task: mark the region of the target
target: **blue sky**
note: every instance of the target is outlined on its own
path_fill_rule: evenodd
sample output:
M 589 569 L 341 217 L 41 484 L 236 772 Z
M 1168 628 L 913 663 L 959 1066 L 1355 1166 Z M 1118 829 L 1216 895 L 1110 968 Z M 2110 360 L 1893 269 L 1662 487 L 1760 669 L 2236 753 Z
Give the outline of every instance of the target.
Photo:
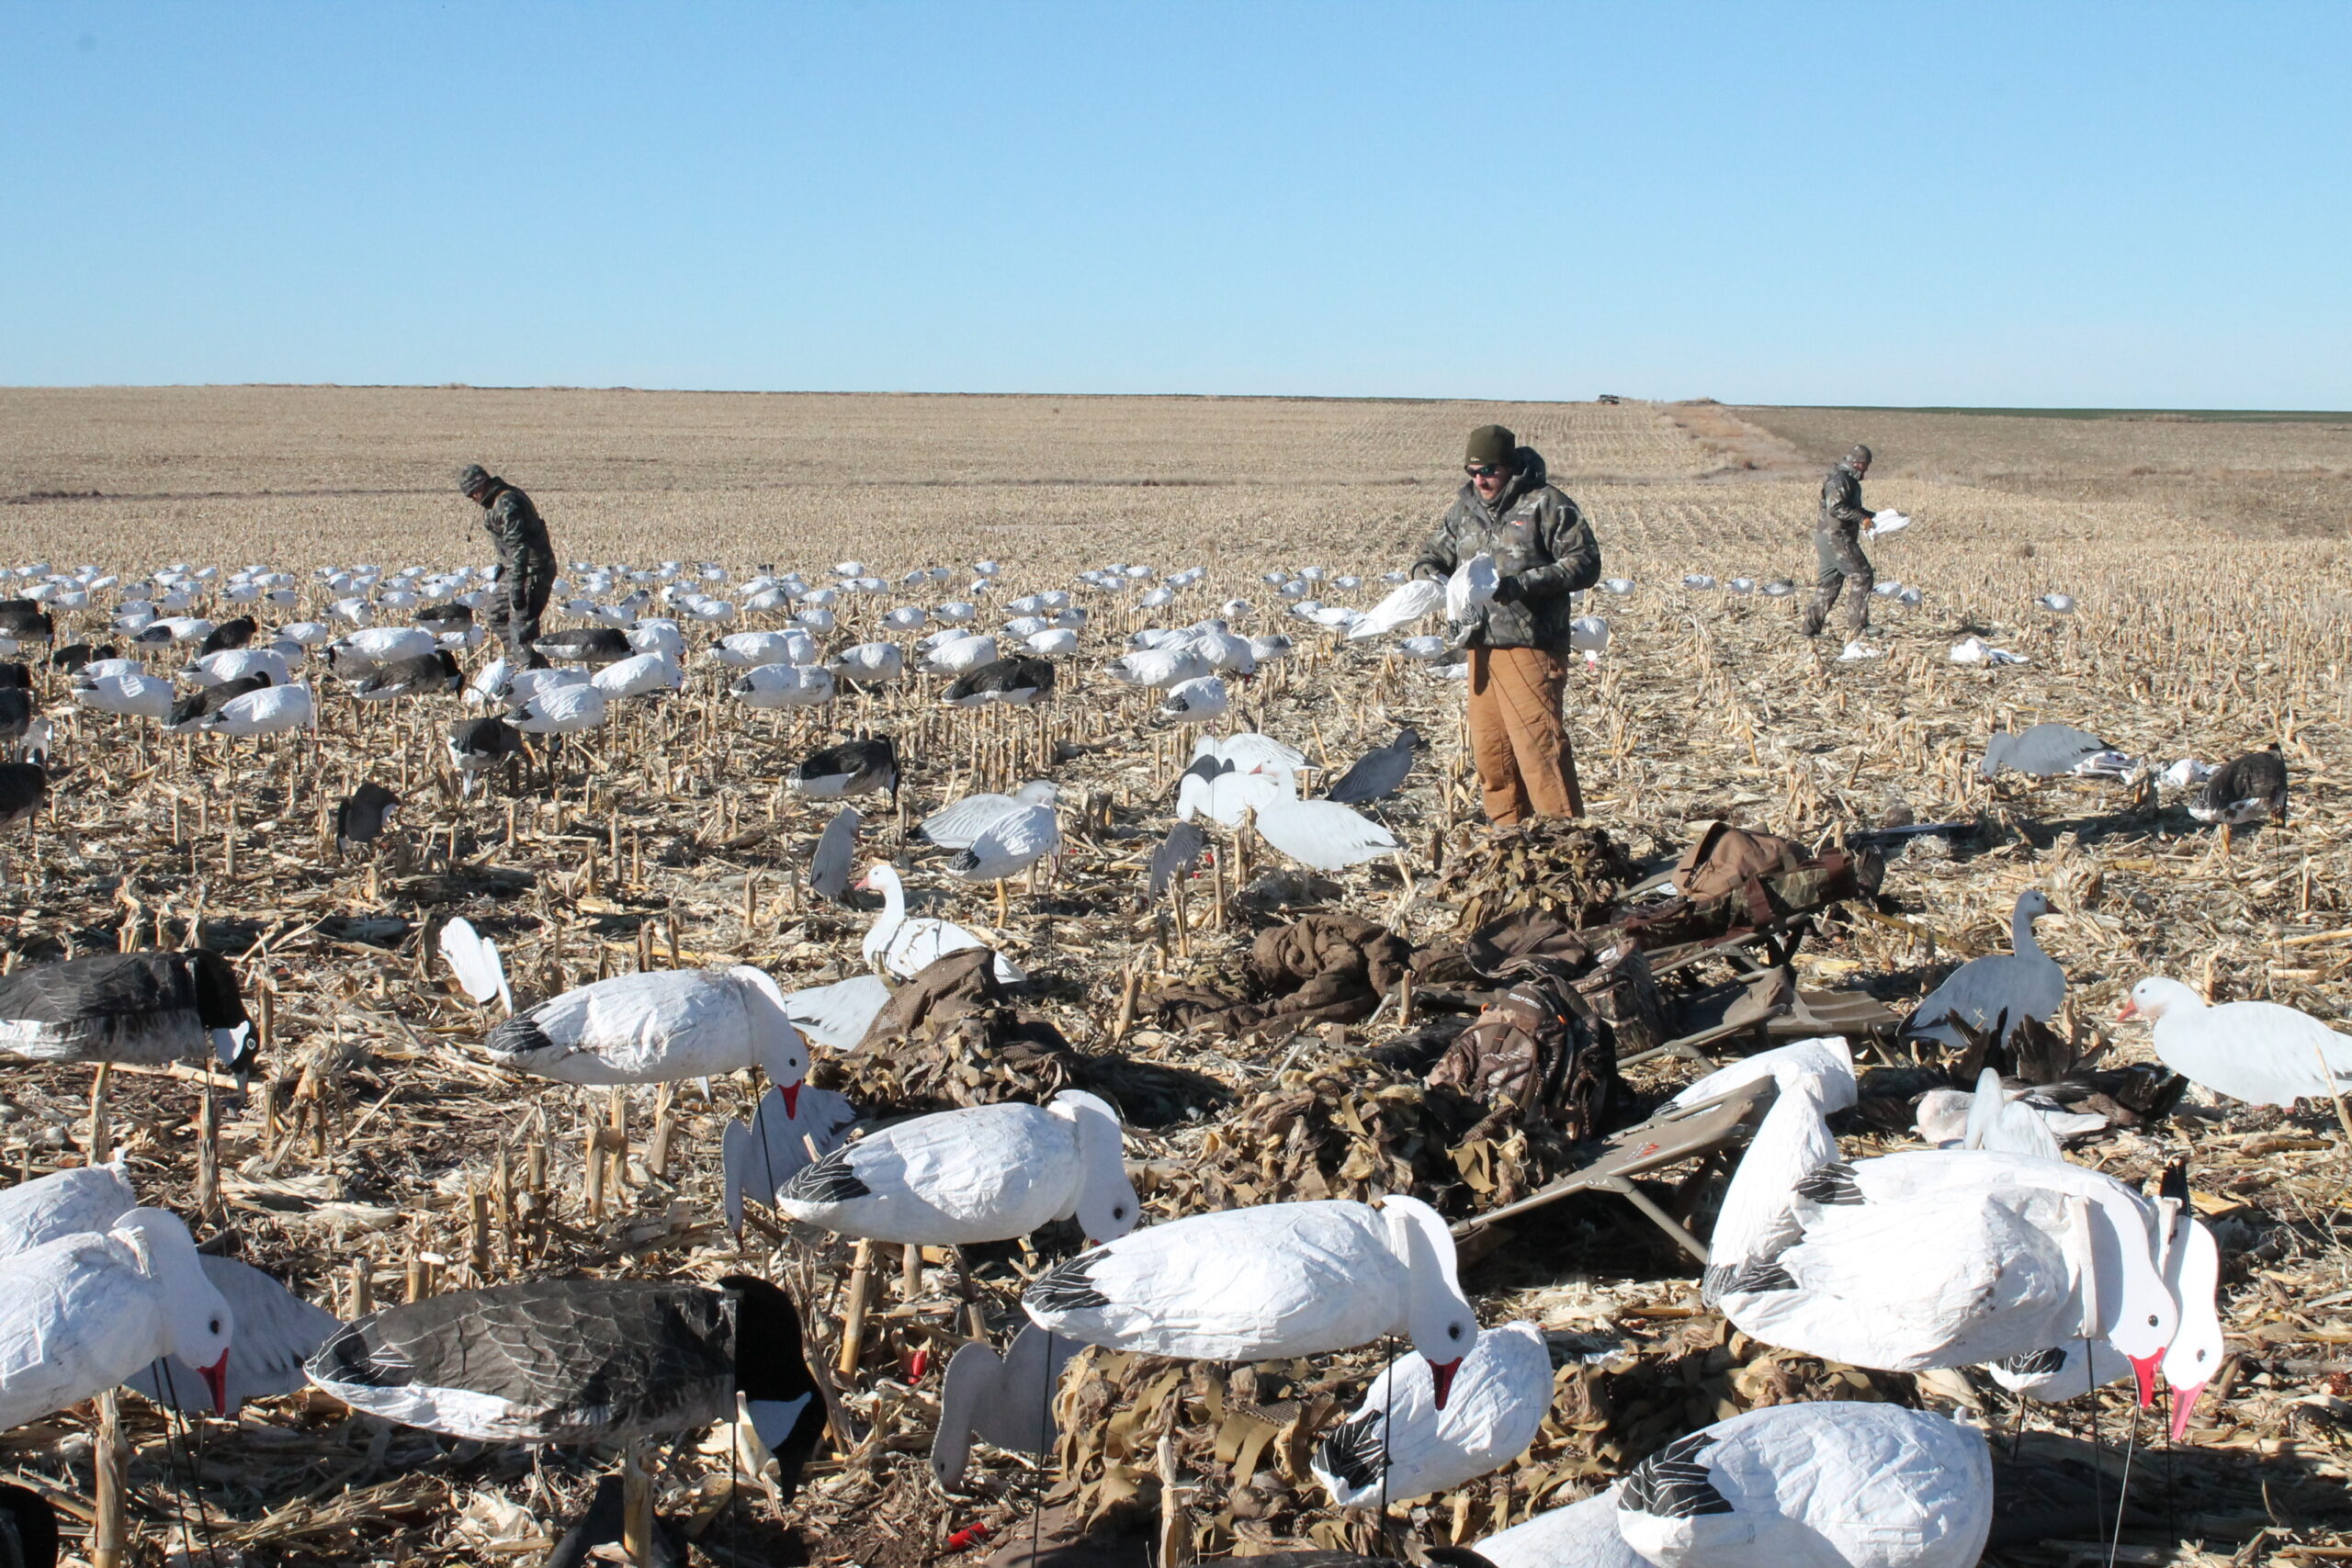
M 1600 391 L 1743 401 L 2352 408 L 2350 6 L 2340 5 L 963 5 L 15 3 L 0 12 L 0 383 L 316 381 L 783 389 L 1586 398 Z

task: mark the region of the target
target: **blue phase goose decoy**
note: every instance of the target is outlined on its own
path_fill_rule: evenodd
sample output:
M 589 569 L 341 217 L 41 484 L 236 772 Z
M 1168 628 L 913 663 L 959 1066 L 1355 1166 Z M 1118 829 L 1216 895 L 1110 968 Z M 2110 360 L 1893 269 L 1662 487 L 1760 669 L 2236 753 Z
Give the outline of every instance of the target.
M 198 658 L 222 651 L 243 649 L 250 644 L 257 630 L 255 619 L 250 615 L 243 615 L 220 623 L 204 637 L 198 649 Z
M 401 804 L 399 796 L 388 788 L 372 781 L 365 782 L 337 806 L 334 821 L 334 836 L 338 849 L 346 852 L 353 844 L 370 844 L 382 835 Z
M 2012 953 L 1980 956 L 1962 964 L 1920 1002 L 1902 1030 L 1903 1038 L 1932 1038 L 1955 1050 L 1968 1047 L 1960 1026 L 1980 1032 L 2004 1029 L 2004 1040 L 2029 1018 L 2046 1023 L 2064 1005 L 2067 983 L 2063 968 L 2041 950 L 2033 932 L 2033 921 L 2056 911 L 2040 890 L 2030 888 L 2019 894 L 2012 912 Z
M 942 696 L 946 705 L 969 707 L 996 704 L 1027 706 L 1055 688 L 1056 669 L 1047 659 L 1016 655 L 995 660 L 956 677 Z
M 1147 902 L 1156 902 L 1172 884 L 1188 874 L 1210 846 L 1206 833 L 1190 820 L 1173 823 L 1151 856 L 1148 875 Z
M 1120 1122 L 1108 1103 L 1081 1090 L 1064 1090 L 1046 1107 L 1010 1102 L 959 1109 L 901 1121 L 808 1164 L 775 1192 L 774 1205 L 783 1216 L 869 1240 L 915 1245 L 956 1246 L 1016 1239 L 1056 1219 L 1076 1217 L 1090 1238 L 1108 1241 L 1128 1235 L 1136 1222 L 1140 1206 L 1124 1168 Z
M 1252 1361 L 1339 1351 L 1395 1333 L 1406 1333 L 1432 1371 L 1434 1406 L 1444 1408 L 1453 1377 L 1477 1332 L 1476 1317 L 1455 1282 L 1453 1241 L 1442 1218 L 1419 1200 L 1394 1194 L 1371 1204 L 1341 1200 L 1276 1203 L 1198 1214 L 1145 1228 L 1085 1252 L 1036 1279 L 1023 1298 L 1030 1320 L 1055 1332 L 1106 1348 L 1191 1359 Z
M 26 968 L 0 978 L 0 1051 L 36 1060 L 68 1062 L 120 1062 L 152 1066 L 214 1057 L 235 1071 L 248 1066 L 252 1029 L 232 966 L 216 953 L 201 949 L 99 954 Z
M 1400 788 L 1410 769 L 1415 751 L 1424 743 L 1417 731 L 1408 726 L 1388 743 L 1367 753 L 1349 768 L 1326 792 L 1326 799 L 1351 806 L 1387 797 Z
M 363 701 L 386 701 L 404 697 L 455 694 L 464 685 L 464 675 L 453 655 L 444 649 L 430 653 L 390 661 L 352 682 L 352 697 Z
M 242 695 L 270 688 L 275 683 L 267 672 L 258 671 L 243 675 L 226 679 L 177 697 L 164 721 L 166 729 L 175 733 L 192 733 L 205 727 L 203 722 Z
M 45 766 L 36 761 L 0 762 L 0 828 L 35 816 L 48 798 L 49 774 Z
M 784 995 L 772 978 L 749 964 L 720 968 L 646 972 L 619 976 L 576 988 L 502 1021 L 485 1039 L 485 1047 L 501 1064 L 529 1075 L 583 1085 L 665 1082 L 714 1076 L 757 1066 L 791 1103 L 808 1070 L 808 1050 L 786 1012 Z
M 815 752 L 789 771 L 786 783 L 794 792 L 818 798 L 832 798 L 887 790 L 895 807 L 899 781 L 899 760 L 894 741 L 888 737 L 858 738 Z
M 623 630 L 610 626 L 571 629 L 543 636 L 534 641 L 531 648 L 543 658 L 559 662 L 603 665 L 625 659 L 639 651 Z
M 449 759 L 461 778 L 461 795 L 469 795 L 478 776 L 523 750 L 522 734 L 502 717 L 492 715 L 461 720 L 451 726 L 447 741 Z
M 126 1381 L 161 1356 L 175 1356 L 194 1369 L 220 1414 L 227 1414 L 225 1376 L 235 1327 L 230 1306 L 207 1277 L 185 1224 L 164 1210 L 132 1209 L 104 1229 L 62 1235 L 0 1261 L 0 1431 L 37 1420 Z
M 857 835 L 863 820 L 855 807 L 842 805 L 825 827 L 810 854 L 807 877 L 810 890 L 838 906 L 848 907 L 849 874 L 854 863 Z
M 765 1280 L 734 1274 L 711 1286 L 690 1280 L 580 1279 L 530 1281 L 435 1296 L 367 1315 L 336 1330 L 306 1363 L 311 1381 L 360 1411 L 447 1436 L 486 1442 L 622 1443 L 734 1421 L 740 1409 L 780 1463 L 782 1495 L 789 1501 L 827 1416 L 804 1355 L 802 1319 L 788 1295 Z

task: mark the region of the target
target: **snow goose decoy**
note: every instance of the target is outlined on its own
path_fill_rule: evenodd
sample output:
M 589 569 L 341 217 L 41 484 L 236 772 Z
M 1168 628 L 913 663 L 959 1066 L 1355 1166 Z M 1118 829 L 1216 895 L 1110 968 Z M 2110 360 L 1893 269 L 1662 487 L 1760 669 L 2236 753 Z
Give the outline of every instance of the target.
M 1932 1038 L 1953 1049 L 1968 1048 L 1960 1026 L 1977 1031 L 2003 1030 L 2003 1041 L 2028 1018 L 2045 1022 L 2056 1015 L 2065 1000 L 2066 978 L 2062 967 L 2041 949 L 2032 930 L 2034 920 L 2055 912 L 2045 895 L 2030 887 L 2018 896 L 2012 912 L 2012 953 L 1982 956 L 1964 963 L 1918 1004 L 1902 1030 L 1902 1038 Z
M 202 949 L 104 953 L 25 968 L 0 978 L 0 1049 L 28 1059 L 62 1062 L 120 1062 L 150 1066 L 214 1057 L 235 1071 L 248 1067 L 252 1031 L 232 968 L 217 953 Z
M 2118 1016 L 2119 1021 L 2143 1018 L 2153 1023 L 2151 1045 L 2163 1065 L 2211 1091 L 2250 1104 L 2288 1106 L 2303 1098 L 2331 1097 L 2352 1089 L 2352 1040 L 2298 1010 L 2267 1000 L 2209 1004 L 2188 986 L 2167 978 L 2147 977 L 2136 983 Z
M 1173 647 L 1137 649 L 1112 660 L 1105 668 L 1114 678 L 1127 685 L 1167 690 L 1212 675 L 1207 659 L 1187 642 Z
M 537 637 L 531 648 L 543 658 L 560 663 L 608 664 L 628 658 L 637 651 L 625 631 L 616 626 L 603 626 L 569 629 Z
M 985 634 L 961 634 L 935 644 L 923 657 L 922 664 L 924 672 L 935 675 L 961 676 L 974 672 L 999 658 L 999 644 L 995 636 Z
M 2288 818 L 2289 779 L 2280 747 L 2275 742 L 2265 750 L 2243 755 L 2211 773 L 2201 792 L 2188 802 L 2189 814 L 2200 822 L 2222 825 L 2225 849 L 2231 842 L 2234 828 L 2264 820 L 2282 826 Z
M 119 1161 L 67 1168 L 0 1190 L 0 1260 L 65 1235 L 103 1231 L 137 1205 L 125 1164 Z
M 2110 750 L 2103 740 L 2087 731 L 2064 724 L 2048 723 L 2032 726 L 2022 731 L 1996 733 L 1989 739 L 1980 765 L 1980 776 L 1990 781 L 2005 768 L 2043 779 L 2065 774 L 2086 761 Z
M 274 649 L 243 648 L 214 654 L 192 662 L 182 672 L 182 677 L 197 686 L 210 686 L 258 673 L 269 676 L 265 684 L 281 684 L 292 678 L 287 656 Z
M 358 1410 L 447 1436 L 486 1442 L 620 1443 L 735 1421 L 741 1410 L 779 1461 L 783 1494 L 789 1499 L 825 1420 L 802 1350 L 802 1320 L 788 1296 L 764 1280 L 735 1274 L 710 1287 L 695 1281 L 618 1279 L 546 1280 L 444 1294 L 371 1314 L 339 1328 L 307 1362 L 311 1381 Z
M 94 675 L 86 668 L 77 678 L 72 693 L 79 705 L 107 714 L 167 720 L 175 706 L 175 693 L 170 681 L 136 672 Z
M 201 721 L 205 732 L 233 737 L 258 736 L 316 725 L 316 705 L 307 684 L 295 683 L 250 692 L 229 702 Z
M 1669 1443 L 1636 1465 L 1615 1492 L 1617 1533 L 1644 1561 L 1672 1568 L 1975 1568 L 1993 1523 L 1995 1482 L 1984 1434 L 1939 1415 L 1876 1403 L 1826 1402 L 1778 1405 L 1754 1410 Z M 1494 1551 L 1499 1537 L 1481 1547 Z
M 2036 1095 L 2032 1089 L 2007 1089 L 1996 1069 L 1984 1068 L 1974 1091 L 1933 1088 L 1920 1097 L 1913 1131 L 1931 1147 L 1986 1148 L 2052 1158 L 2062 1157 L 2061 1140 L 2105 1130 L 2110 1123 L 2105 1115 L 2067 1111 L 2063 1106 Z
M 2052 614 L 2071 615 L 2077 605 L 2073 596 L 2059 592 L 2050 592 L 2038 597 L 2035 601 L 2037 606 Z
M 333 1313 L 300 1299 L 266 1273 L 237 1259 L 198 1254 L 204 1277 L 228 1304 L 236 1328 L 220 1386 L 220 1413 L 232 1415 L 249 1401 L 277 1397 L 301 1390 L 309 1381 L 303 1364 L 342 1324 Z M 158 1404 L 185 1413 L 198 1409 L 198 1393 L 209 1388 L 202 1369 L 175 1354 L 160 1359 L 125 1378 L 126 1384 Z
M 193 733 L 204 727 L 202 721 L 242 695 L 269 688 L 274 682 L 266 672 L 257 671 L 204 686 L 176 698 L 164 720 L 164 729 L 172 734 Z
M 1210 675 L 1179 682 L 1169 688 L 1154 710 L 1154 716 L 1171 723 L 1198 724 L 1220 717 L 1231 710 L 1230 693 L 1221 676 Z
M 1500 579 L 1500 573 L 1491 553 L 1480 552 L 1458 564 L 1444 585 L 1447 621 L 1458 624 L 1467 622 L 1474 612 L 1493 602 Z
M 1971 635 L 1954 644 L 1948 653 L 1948 660 L 1954 664 L 2002 667 L 2023 665 L 2030 662 L 2030 657 L 1991 645 L 1981 637 Z M 1917 590 L 1904 590 L 1905 595 Z M 1905 598 L 1905 603 L 1916 602 Z
M 486 1006 L 494 1000 L 501 1001 L 509 1016 L 513 1014 L 513 998 L 495 943 L 481 936 L 468 919 L 457 918 L 446 922 L 439 935 L 439 947 L 444 958 L 468 996 L 478 1005 Z
M 1069 1363 L 1084 1347 L 1078 1341 L 1047 1333 L 1033 1324 L 1024 1324 L 1001 1359 L 988 1344 L 975 1340 L 960 1346 L 949 1362 L 942 1382 L 939 1419 L 930 1454 L 932 1473 L 944 1491 L 959 1487 L 967 1466 L 971 1441 L 975 1437 L 1001 1450 L 1040 1455 L 1051 1450 L 1057 1430 L 1052 1409 L 1052 1392 Z
M 507 722 L 522 733 L 560 735 L 582 732 L 604 723 L 610 708 L 605 692 L 587 680 L 564 683 L 544 682 L 506 714 Z
M 777 662 L 752 667 L 729 684 L 729 694 L 752 708 L 818 707 L 832 700 L 837 689 L 833 676 L 823 668 Z
M 1398 791 L 1410 769 L 1415 751 L 1424 744 L 1417 731 L 1407 726 L 1387 744 L 1369 751 L 1353 764 L 1327 790 L 1325 799 L 1347 805 L 1361 804 L 1385 798 Z
M 61 1236 L 0 1261 L 0 1320 L 11 1327 L 0 1343 L 0 1430 L 31 1422 L 122 1382 L 160 1356 L 174 1356 L 196 1369 L 219 1414 L 227 1414 L 224 1377 L 235 1330 L 232 1309 L 207 1277 L 185 1224 L 166 1211 L 141 1208 L 123 1213 L 107 1229 Z
M 1393 1194 L 1370 1204 L 1340 1200 L 1268 1204 L 1199 1214 L 1145 1228 L 1077 1257 L 1038 1278 L 1023 1298 L 1029 1318 L 1053 1332 L 1107 1348 L 1190 1359 L 1252 1361 L 1339 1351 L 1402 1331 L 1430 1367 L 1435 1407 L 1444 1408 L 1452 1382 L 1479 1328 L 1455 1280 L 1453 1242 L 1442 1218 L 1419 1200 Z
M 986 793 L 965 796 L 926 818 L 917 829 L 917 836 L 939 847 L 954 850 L 967 849 L 992 826 L 1005 817 L 1035 806 L 1053 807 L 1058 799 L 1058 789 L 1050 781 L 1031 780 L 1011 795 Z
M 684 684 L 684 673 L 673 655 L 664 651 L 640 652 L 599 669 L 592 678 L 592 682 L 612 700 L 680 690 Z
M 877 641 L 858 644 L 843 649 L 822 666 L 838 680 L 863 685 L 877 684 L 897 680 L 904 673 L 905 660 L 903 650 L 895 642 Z
M 1402 844 L 1387 828 L 1332 800 L 1300 800 L 1285 790 L 1276 799 L 1260 810 L 1254 820 L 1258 833 L 1271 845 L 1292 859 L 1318 871 L 1338 871 L 1398 852 Z
M 1354 1415 L 1329 1431 L 1315 1450 L 1310 1469 L 1338 1506 L 1372 1506 L 1451 1489 L 1510 1462 L 1532 1442 L 1552 1403 L 1553 1370 L 1544 1335 L 1533 1323 L 1517 1322 L 1481 1330 L 1453 1378 L 1447 1404 L 1442 1411 L 1433 1404 L 1434 1386 L 1427 1360 L 1416 1351 L 1392 1363 L 1370 1383 Z
M 817 751 L 790 770 L 785 782 L 793 792 L 816 798 L 834 798 L 880 791 L 888 792 L 895 807 L 900 778 L 900 764 L 895 742 L 888 736 L 856 739 Z
M 341 680 L 355 683 L 392 665 L 414 659 L 427 658 L 439 651 L 435 635 L 426 628 L 413 626 L 368 627 L 330 642 L 326 649 L 330 671 Z
M 1055 688 L 1056 677 L 1054 667 L 1046 657 L 1013 656 L 995 660 L 956 678 L 943 695 L 944 704 L 967 707 L 998 704 L 1017 706 L 1029 705 Z
M 806 880 L 811 891 L 839 906 L 848 906 L 848 876 L 854 860 L 857 837 L 863 820 L 855 807 L 845 805 L 839 807 L 820 836 L 810 854 Z
M 776 1190 L 813 1162 L 842 1147 L 844 1134 L 858 1118 L 855 1109 L 838 1092 L 804 1087 L 789 1099 L 781 1089 L 771 1088 L 760 1100 L 748 1124 L 730 1118 L 722 1135 L 723 1208 L 730 1229 L 740 1235 L 743 1223 L 743 1196 L 750 1191 L 773 1206 Z
M 808 1070 L 807 1048 L 786 1013 L 783 993 L 772 978 L 755 967 L 739 964 L 723 968 L 642 972 L 611 977 L 575 988 L 500 1021 L 485 1040 L 485 1048 L 500 1064 L 532 1076 L 584 1085 L 669 1082 L 757 1067 L 792 1100 Z
M 1658 1568 L 1626 1544 L 1616 1525 L 1619 1488 L 1612 1487 L 1575 1503 L 1550 1508 L 1479 1541 L 1476 1552 L 1494 1568 Z
M 1427 579 L 1408 581 L 1394 590 L 1352 626 L 1348 634 L 1351 640 L 1365 640 L 1407 626 L 1445 608 L 1445 583 Z
M 1006 920 L 1002 883 L 1060 852 L 1063 840 L 1054 805 L 1049 802 L 1021 806 L 998 817 L 946 863 L 947 874 L 967 882 L 995 882 L 999 886 L 999 924 Z
M 884 908 L 861 942 L 863 960 L 901 978 L 910 978 L 946 953 L 987 945 L 978 936 L 958 924 L 935 918 L 911 918 L 907 915 L 903 885 L 894 867 L 878 863 L 871 867 L 858 885 L 860 891 L 878 892 L 884 897 Z M 999 953 L 991 965 L 996 978 L 1002 984 L 1020 984 L 1027 978 L 1023 971 Z
M 931 1246 L 959 1246 L 1013 1240 L 1054 1220 L 1075 1217 L 1091 1240 L 1112 1242 L 1134 1230 L 1140 1206 L 1123 1166 L 1121 1124 L 1109 1104 L 1084 1091 L 1064 1090 L 1046 1107 L 1010 1102 L 959 1109 L 903 1121 L 835 1149 L 773 1190 L 775 1208 L 784 1217 L 873 1241 Z

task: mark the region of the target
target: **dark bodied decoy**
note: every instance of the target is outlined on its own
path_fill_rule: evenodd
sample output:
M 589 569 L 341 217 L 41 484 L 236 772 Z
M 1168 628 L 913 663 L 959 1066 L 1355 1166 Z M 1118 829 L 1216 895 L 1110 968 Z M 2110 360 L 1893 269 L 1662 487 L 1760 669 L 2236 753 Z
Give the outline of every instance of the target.
M 271 686 L 273 682 L 266 672 L 256 671 L 177 696 L 166 721 L 165 728 L 170 730 L 193 732 L 201 720 L 218 712 L 237 697 Z
M 49 789 L 49 776 L 45 766 L 37 762 L 0 762 L 0 828 L 34 817 L 46 800 Z
M 415 624 L 442 632 L 469 626 L 474 624 L 475 616 L 471 607 L 452 601 L 425 606 L 418 610 L 413 618 Z
M 346 852 L 353 846 L 371 843 L 381 835 L 399 806 L 399 796 L 381 784 L 369 781 L 363 784 L 337 806 L 335 817 L 335 837 L 338 850 Z
M 31 671 L 23 663 L 17 661 L 0 661 L 0 688 L 8 688 L 30 690 L 32 686 Z
M 541 656 L 558 662 L 578 662 L 600 665 L 628 657 L 637 651 L 622 630 L 608 626 L 569 629 L 539 637 L 531 646 Z
M 975 706 L 999 702 L 1011 705 L 1027 705 L 1055 688 L 1056 671 L 1050 660 L 1026 656 L 1012 656 L 987 662 L 956 679 L 944 694 L 943 701 L 950 705 Z
M 54 1509 L 41 1495 L 16 1483 L 0 1483 L 0 1568 L 53 1568 L 59 1557 L 59 1540 Z
M 2244 755 L 2222 766 L 2208 777 L 2200 795 L 2190 803 L 2190 813 L 2199 820 L 2229 828 L 2265 820 L 2282 826 L 2288 818 L 2289 777 L 2280 747 L 2275 742 L 2265 750 Z
M 895 744 L 888 736 L 850 740 L 814 753 L 789 772 L 786 783 L 794 792 L 820 798 L 831 798 L 884 790 L 891 794 L 894 808 L 899 780 L 899 764 Z
M 24 968 L 0 977 L 0 1050 L 34 1060 L 70 1062 L 120 1062 L 153 1066 L 214 1057 L 237 1071 L 250 1061 L 252 1030 L 233 971 L 225 959 L 207 948 L 103 953 Z
M 0 636 L 18 641 L 51 640 L 55 635 L 51 616 L 30 600 L 0 601 Z
M 395 660 L 351 682 L 351 694 L 356 700 L 379 701 L 401 697 L 445 694 L 458 691 L 463 682 L 463 673 L 453 655 L 444 649 L 429 654 Z
M 15 743 L 26 735 L 37 714 L 31 694 L 26 689 L 11 686 L 0 686 L 0 742 Z
M 1334 783 L 1327 793 L 1328 799 L 1343 804 L 1358 804 L 1385 798 L 1399 790 L 1410 769 L 1414 753 L 1422 742 L 1416 729 L 1405 727 L 1392 741 L 1365 754 Z
M 254 618 L 247 614 L 220 623 L 202 639 L 195 656 L 199 658 L 220 651 L 244 648 L 249 645 L 257 629 Z
M 525 746 L 520 732 L 500 716 L 492 715 L 459 721 L 451 727 L 447 742 L 451 762 L 462 778 L 462 793 L 469 795 L 479 774 L 522 752 Z
M 625 1443 L 736 1420 L 739 1405 L 778 1463 L 782 1498 L 791 1499 L 827 1417 L 803 1352 L 803 1323 L 790 1297 L 768 1281 L 735 1274 L 712 1286 L 691 1280 L 578 1279 L 528 1281 L 434 1296 L 366 1315 L 336 1331 L 306 1363 L 311 1381 L 358 1410 L 447 1436 L 485 1442 Z
M 119 657 L 119 649 L 112 645 L 96 646 L 86 643 L 76 643 L 54 650 L 48 660 L 51 668 L 69 673 L 76 672 L 91 661 Z

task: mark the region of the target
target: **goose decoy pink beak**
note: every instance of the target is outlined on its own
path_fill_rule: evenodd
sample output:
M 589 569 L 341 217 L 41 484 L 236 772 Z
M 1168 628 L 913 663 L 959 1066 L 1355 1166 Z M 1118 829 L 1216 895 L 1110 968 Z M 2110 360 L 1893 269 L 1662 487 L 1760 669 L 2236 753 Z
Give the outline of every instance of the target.
M 224 1350 L 219 1359 L 209 1366 L 198 1369 L 211 1395 L 216 1414 L 224 1417 L 231 1414 L 226 1384 L 226 1371 L 230 1353 Z
M 786 1117 L 790 1118 L 797 1117 L 797 1103 L 802 1085 L 798 1083 L 786 1086 L 780 1086 Z
M 2154 1380 L 2161 1353 L 2143 1358 L 2129 1357 L 2137 1382 L 2139 1404 L 2143 1408 L 2154 1403 Z
M 2174 1387 L 2168 1390 L 2171 1410 L 2170 1432 L 2172 1441 L 2177 1444 L 2182 1442 L 2196 1402 L 2201 1393 L 2204 1383 Z
M 1433 1402 L 1435 1409 L 1442 1410 L 1445 1408 L 1456 1373 L 1463 1359 L 1458 1357 L 1450 1361 L 1429 1363 L 1433 1387 Z
M 2116 1021 L 2120 1021 L 2134 1020 L 2138 1015 L 2136 1004 L 2127 998 L 2125 1001 L 2116 1016 Z

